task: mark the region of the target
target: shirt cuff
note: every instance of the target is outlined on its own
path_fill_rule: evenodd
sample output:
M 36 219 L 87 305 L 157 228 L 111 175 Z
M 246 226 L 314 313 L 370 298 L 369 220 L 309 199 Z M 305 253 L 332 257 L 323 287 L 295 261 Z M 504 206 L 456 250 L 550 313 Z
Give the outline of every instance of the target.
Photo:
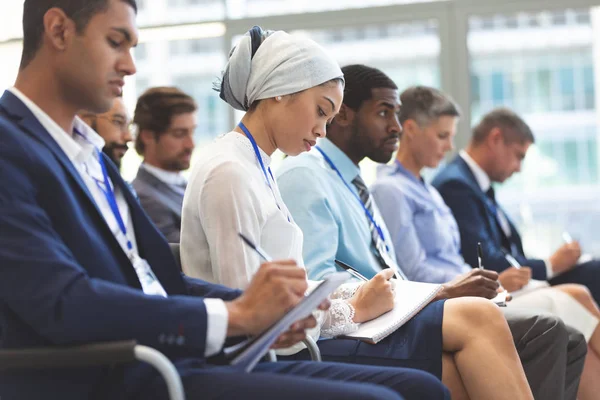
M 228 323 L 228 311 L 223 300 L 214 298 L 204 299 L 207 315 L 207 333 L 205 351 L 205 357 L 209 357 L 220 352 L 223 347 L 225 342 Z
M 547 275 L 546 280 L 548 280 L 554 277 L 555 273 L 554 273 L 552 265 L 549 259 L 545 259 L 547 260 L 544 260 Z

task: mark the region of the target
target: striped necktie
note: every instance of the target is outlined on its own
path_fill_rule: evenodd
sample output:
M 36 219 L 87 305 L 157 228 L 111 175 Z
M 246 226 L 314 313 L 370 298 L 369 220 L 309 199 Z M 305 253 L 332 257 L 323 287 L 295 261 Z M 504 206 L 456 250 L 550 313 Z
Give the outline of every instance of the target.
M 387 251 L 386 244 L 380 236 L 374 223 L 367 217 L 372 240 L 371 250 L 377 259 L 382 268 L 391 268 L 398 271 L 400 276 L 406 279 L 404 273 L 397 266 L 392 264 L 393 260 Z M 373 199 L 365 183 L 359 174 L 355 179 L 352 180 L 353 185 L 357 188 L 361 201 L 370 214 L 374 217 Z

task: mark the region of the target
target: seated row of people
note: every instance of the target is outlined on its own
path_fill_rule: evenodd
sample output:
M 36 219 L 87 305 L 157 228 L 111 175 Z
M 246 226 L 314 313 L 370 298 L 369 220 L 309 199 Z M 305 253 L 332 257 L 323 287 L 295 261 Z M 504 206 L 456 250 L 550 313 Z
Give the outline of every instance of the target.
M 390 159 L 400 136 L 398 87 L 380 71 L 360 65 L 341 68 L 322 47 L 304 38 L 252 28 L 232 52 L 219 89 L 222 100 L 247 113 L 238 126 L 201 151 L 183 198 L 181 240 L 184 275 L 180 274 L 164 236 L 152 224 L 114 165 L 101 152 L 105 141 L 74 115 L 79 108 L 103 115 L 121 93 L 122 77 L 136 72 L 130 51 L 137 41 L 135 0 L 72 0 L 42 7 L 28 0 L 24 5 L 24 45 L 22 65 L 15 85 L 0 98 L 0 274 L 0 342 L 3 348 L 84 343 L 107 340 L 134 339 L 163 351 L 177 365 L 189 398 L 279 398 L 284 389 L 287 398 L 384 399 L 454 398 L 575 399 L 586 352 L 584 336 L 555 316 L 526 309 L 508 308 L 504 313 L 487 299 L 459 296 L 461 282 L 451 282 L 439 298 L 387 339 L 373 346 L 353 340 L 328 339 L 318 342 L 327 363 L 304 362 L 308 352 L 297 345 L 309 328 L 313 337 L 335 337 L 391 309 L 393 294 L 390 277 L 406 275 L 397 264 L 389 232 L 356 164 L 365 157 L 382 162 Z M 165 398 L 165 384 L 143 364 L 120 368 L 4 373 L 0 382 L 0 394 L 32 400 L 42 392 L 62 398 Z M 343 285 L 318 315 L 297 322 L 276 344 L 288 362 L 260 363 L 251 375 L 229 368 L 222 352 L 226 339 L 259 334 L 301 300 L 312 279 L 322 279 L 332 267 L 333 256 L 364 270 L 370 281 Z M 139 147 L 147 162 L 141 169 L 182 192 L 177 168 L 190 164 L 195 103 L 163 114 L 155 102 L 187 101 L 179 90 L 148 91 L 136 108 Z M 259 266 L 258 257 L 244 248 L 236 235 L 241 231 L 278 259 L 293 259 Z M 290 156 L 275 177 L 270 168 L 270 157 L 277 148 Z M 499 287 L 495 272 L 477 272 L 493 286 L 492 293 Z M 161 144 L 170 148 L 170 162 L 157 153 Z M 230 289 L 215 283 L 227 283 L 245 290 Z

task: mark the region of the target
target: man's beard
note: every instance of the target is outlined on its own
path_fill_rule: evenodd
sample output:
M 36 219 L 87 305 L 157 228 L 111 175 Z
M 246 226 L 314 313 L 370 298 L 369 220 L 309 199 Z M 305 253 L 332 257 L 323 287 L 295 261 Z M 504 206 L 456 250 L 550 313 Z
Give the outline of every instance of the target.
M 128 147 L 128 146 L 124 144 L 115 143 L 111 143 L 104 146 L 103 151 L 120 170 L 121 164 L 121 158 L 117 157 L 116 152 L 118 150 L 123 150 L 127 151 Z

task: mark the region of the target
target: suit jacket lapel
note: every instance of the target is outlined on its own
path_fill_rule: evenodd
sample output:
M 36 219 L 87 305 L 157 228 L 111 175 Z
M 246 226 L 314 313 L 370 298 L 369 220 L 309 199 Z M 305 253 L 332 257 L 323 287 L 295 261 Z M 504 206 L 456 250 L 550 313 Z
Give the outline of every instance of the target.
M 24 132 L 43 144 L 51 151 L 54 156 L 66 171 L 68 175 L 73 181 L 77 189 L 81 191 L 88 202 L 87 206 L 95 213 L 98 221 L 98 226 L 103 232 L 103 234 L 111 244 L 111 246 L 121 260 L 119 264 L 130 286 L 141 288 L 139 281 L 129 259 L 114 236 L 96 203 L 79 173 L 71 161 L 57 143 L 25 105 L 15 96 L 11 93 L 6 91 L 0 100 L 0 107 L 5 110 L 10 117 L 22 128 Z
M 496 213 L 496 207 L 491 200 L 480 187 L 475 176 L 466 162 L 459 156 L 457 156 L 456 162 L 463 174 L 467 179 L 467 181 L 473 190 L 484 204 L 486 211 L 489 226 L 496 242 L 505 247 L 505 242 L 509 240 L 504 233 L 498 220 Z
M 144 183 L 147 189 L 151 191 L 155 199 L 158 199 L 176 215 L 181 219 L 182 207 L 182 196 L 174 190 L 171 186 L 165 183 L 147 171 L 143 168 L 140 168 L 136 177 L 137 181 Z

